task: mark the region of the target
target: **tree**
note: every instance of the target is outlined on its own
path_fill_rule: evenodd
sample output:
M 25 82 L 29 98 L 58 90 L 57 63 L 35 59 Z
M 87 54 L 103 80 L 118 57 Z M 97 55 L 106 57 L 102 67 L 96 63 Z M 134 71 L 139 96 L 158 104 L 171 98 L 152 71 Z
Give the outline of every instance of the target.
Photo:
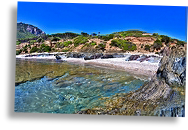
M 162 49 L 160 48 L 163 47 L 162 43 L 158 38 L 154 43 L 153 48 L 154 46 L 154 49 L 158 50 Z
M 157 33 L 153 33 L 153 37 L 154 36 L 158 37 L 160 35 Z
M 146 51 L 150 51 L 150 46 L 149 45 L 145 45 L 145 49 Z
M 95 33 L 90 34 L 93 36 L 94 36 L 98 35 Z
M 171 40 L 171 38 L 167 36 L 163 35 L 161 35 L 162 39 L 161 38 L 161 42 L 165 42 L 166 46 Z
M 58 41 L 62 38 L 59 37 L 53 37 L 51 41 Z
M 90 35 L 87 33 L 81 32 L 81 35 L 86 37 Z
M 37 52 L 39 49 L 35 46 L 31 48 L 30 53 Z

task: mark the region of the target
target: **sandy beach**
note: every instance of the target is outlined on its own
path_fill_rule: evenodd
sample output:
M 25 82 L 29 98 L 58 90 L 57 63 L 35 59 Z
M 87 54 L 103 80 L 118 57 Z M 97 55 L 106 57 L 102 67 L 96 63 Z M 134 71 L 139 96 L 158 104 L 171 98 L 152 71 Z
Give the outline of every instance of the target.
M 125 61 L 125 58 L 117 58 L 101 59 L 97 59 L 86 61 L 82 59 L 71 58 L 67 58 L 66 61 L 69 62 L 74 63 L 87 64 L 100 67 L 106 67 L 112 69 L 116 69 L 139 75 L 149 76 L 150 77 L 154 75 L 158 68 L 158 63 L 138 62 L 140 61 Z
M 160 62 L 156 63 L 151 63 L 147 61 L 139 62 L 141 61 L 125 61 L 126 57 L 120 58 L 115 58 L 101 59 L 85 60 L 82 58 L 71 58 L 61 57 L 63 58 L 59 61 L 63 61 L 75 64 L 82 64 L 95 66 L 99 67 L 103 67 L 111 69 L 115 69 L 124 71 L 138 75 L 141 75 L 151 77 L 155 74 L 159 66 L 158 67 L 159 63 Z M 47 56 L 29 57 L 25 57 L 25 55 L 19 55 L 15 57 L 17 58 L 26 59 L 47 59 L 56 60 L 54 56 L 52 55 Z

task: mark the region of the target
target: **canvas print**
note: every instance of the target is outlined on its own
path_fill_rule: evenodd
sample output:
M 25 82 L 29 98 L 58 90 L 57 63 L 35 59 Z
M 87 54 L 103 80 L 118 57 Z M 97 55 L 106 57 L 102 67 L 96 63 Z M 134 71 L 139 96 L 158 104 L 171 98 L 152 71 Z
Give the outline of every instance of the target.
M 170 6 L 121 5 L 115 4 L 57 3 L 37 2 L 18 2 L 17 15 L 17 27 L 16 56 L 15 95 L 14 111 L 28 113 L 47 113 L 70 114 L 109 115 L 140 116 L 181 117 L 185 117 L 185 101 L 186 71 L 187 29 L 187 20 L 186 7 Z

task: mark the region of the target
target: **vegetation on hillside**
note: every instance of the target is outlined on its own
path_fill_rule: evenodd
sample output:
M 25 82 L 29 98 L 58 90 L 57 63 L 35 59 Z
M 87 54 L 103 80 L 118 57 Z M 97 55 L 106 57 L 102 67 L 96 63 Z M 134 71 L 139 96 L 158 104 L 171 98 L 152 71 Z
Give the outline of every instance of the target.
M 150 47 L 152 46 L 146 45 L 145 44 L 144 48 L 146 51 L 150 51 Z
M 149 34 L 143 31 L 135 30 L 130 30 L 126 31 L 116 32 L 115 33 L 103 35 L 99 32 L 98 34 L 94 33 L 93 32 L 90 36 L 88 33 L 82 32 L 79 34 L 71 32 L 59 33 L 48 35 L 50 34 L 40 36 L 36 36 L 32 38 L 25 38 L 17 39 L 16 44 L 17 45 L 19 45 L 24 42 L 28 43 L 30 44 L 23 47 L 19 50 L 17 50 L 16 54 L 24 53 L 28 53 L 30 49 L 30 53 L 37 52 L 63 51 L 64 52 L 70 51 L 80 45 L 82 45 L 81 49 L 84 49 L 81 51 L 100 50 L 105 51 L 107 42 L 110 46 L 111 46 L 119 48 L 123 51 L 135 51 L 136 49 L 140 47 L 134 43 L 130 41 L 125 40 L 125 37 L 151 37 L 155 40 L 153 44 L 141 44 L 140 46 L 141 50 L 150 51 L 156 51 L 161 52 L 158 50 L 160 50 L 165 46 L 170 46 L 171 44 L 172 43 L 178 46 L 183 46 L 188 43 L 184 42 L 186 41 L 181 41 L 177 39 L 172 38 L 165 35 L 160 35 L 157 33 Z M 95 40 L 100 42 L 96 43 Z
M 112 40 L 110 45 L 113 46 L 118 47 L 125 51 L 133 51 L 137 49 L 136 45 L 131 42 L 129 42 L 126 40 L 118 39 L 114 39 L 116 40 Z
M 88 37 L 80 36 L 79 36 L 75 38 L 73 42 L 75 47 L 79 46 L 81 44 L 86 44 L 84 43 L 88 42 Z

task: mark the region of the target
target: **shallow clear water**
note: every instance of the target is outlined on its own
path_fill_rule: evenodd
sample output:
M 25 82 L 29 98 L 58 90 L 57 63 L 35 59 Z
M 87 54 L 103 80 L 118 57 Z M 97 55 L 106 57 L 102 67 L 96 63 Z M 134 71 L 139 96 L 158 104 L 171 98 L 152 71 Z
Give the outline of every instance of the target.
M 15 112 L 25 112 L 48 113 L 75 113 L 83 109 L 96 107 L 99 106 L 103 106 L 103 102 L 106 100 L 100 100 L 100 98 L 113 96 L 117 93 L 125 93 L 136 90 L 144 84 L 145 80 L 137 78 L 132 75 L 120 71 L 81 65 L 76 65 L 65 63 L 57 63 L 50 61 L 36 61 L 18 60 L 17 58 L 16 73 L 16 79 L 20 79 L 18 77 L 23 75 L 25 83 L 21 83 L 15 86 Z M 37 78 L 36 77 L 41 75 L 32 75 L 33 70 L 44 72 L 45 68 L 50 66 L 54 66 L 50 68 L 49 67 L 49 71 L 53 71 L 53 73 L 49 75 L 47 74 L 41 78 Z M 57 67 L 62 72 L 57 74 L 56 72 Z M 30 75 L 36 78 L 33 80 Z M 29 76 L 24 76 L 28 73 Z M 32 79 L 30 82 L 29 79 Z

